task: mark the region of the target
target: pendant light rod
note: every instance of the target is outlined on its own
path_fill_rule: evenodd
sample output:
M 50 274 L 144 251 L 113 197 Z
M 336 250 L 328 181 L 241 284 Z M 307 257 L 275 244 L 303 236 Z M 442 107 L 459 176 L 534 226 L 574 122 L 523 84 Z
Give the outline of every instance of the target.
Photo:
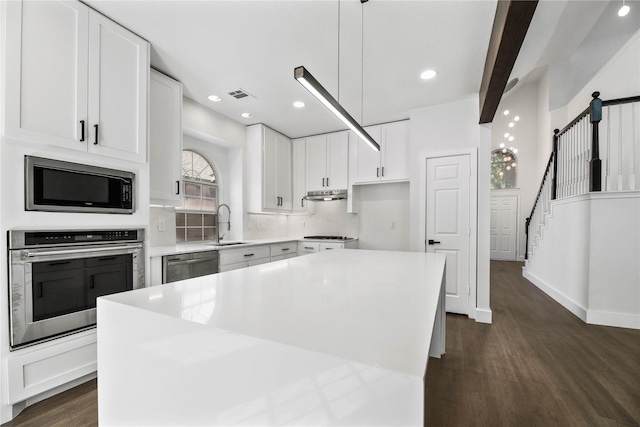
M 357 135 L 361 139 L 365 142 L 375 151 L 380 151 L 380 146 L 355 120 L 310 73 L 304 66 L 299 66 L 294 69 L 294 78 L 301 84 L 327 108 Z

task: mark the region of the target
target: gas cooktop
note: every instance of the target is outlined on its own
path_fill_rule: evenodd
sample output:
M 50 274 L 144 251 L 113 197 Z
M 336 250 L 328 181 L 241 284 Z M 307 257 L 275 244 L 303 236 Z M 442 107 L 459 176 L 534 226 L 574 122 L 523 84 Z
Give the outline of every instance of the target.
M 304 239 L 310 239 L 329 240 L 351 240 L 352 238 L 344 236 L 305 236 Z

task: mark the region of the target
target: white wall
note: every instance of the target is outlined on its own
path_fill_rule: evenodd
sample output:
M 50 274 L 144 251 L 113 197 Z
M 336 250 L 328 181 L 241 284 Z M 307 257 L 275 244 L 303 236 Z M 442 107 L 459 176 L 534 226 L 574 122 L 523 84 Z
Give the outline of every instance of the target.
M 550 151 L 552 135 L 540 133 L 546 130 L 546 122 L 541 125 L 539 105 L 544 104 L 546 99 L 540 99 L 539 81 L 516 87 L 500 103 L 492 125 L 491 140 L 491 150 L 498 149 L 500 144 L 504 142 L 507 148 L 513 146 L 519 150 L 516 154 L 517 189 L 492 190 L 492 195 L 515 194 L 520 196 L 519 215 L 517 219 L 518 244 L 516 256 L 518 260 L 524 261 L 525 247 L 525 220 L 529 215 L 539 188 Z M 516 113 L 520 118 L 513 128 L 508 128 L 508 124 Z M 505 132 L 509 132 L 515 136 L 515 140 L 511 142 L 504 137 Z M 502 114 L 506 108 L 512 113 L 508 116 Z M 542 116 L 549 118 L 546 110 Z
M 217 173 L 218 182 L 221 190 L 219 194 L 219 203 L 227 203 L 231 209 L 231 230 L 225 235 L 225 239 L 243 239 L 243 162 L 242 157 L 245 141 L 246 127 L 202 106 L 187 98 L 183 98 L 183 149 L 191 149 L 200 153 L 212 163 Z M 154 246 L 158 246 L 175 244 L 175 209 L 163 207 L 152 207 L 150 219 L 150 243 Z M 166 225 L 166 231 L 160 232 L 157 225 L 160 220 L 164 221 Z
M 571 120 L 587 108 L 592 98 L 591 94 L 596 91 L 600 92 L 600 98 L 604 100 L 609 100 L 640 95 L 640 31 L 638 31 L 590 81 L 585 86 L 574 98 L 568 105 L 568 112 L 569 120 Z
M 390 183 L 359 186 L 357 192 L 359 216 L 359 249 L 410 251 L 410 239 L 409 182 L 404 183 Z
M 577 197 L 554 201 L 540 240 L 526 265 L 524 276 L 577 316 L 588 323 L 640 329 L 640 192 L 620 193 L 593 193 Z
M 491 312 L 489 304 L 490 285 L 489 280 L 489 208 L 490 201 L 489 175 L 491 132 L 488 126 L 479 126 L 479 104 L 478 95 L 456 102 L 413 110 L 410 113 L 410 143 L 409 147 L 410 169 L 410 250 L 424 252 L 424 212 L 425 194 L 422 193 L 426 177 L 420 176 L 427 156 L 438 153 L 449 153 L 461 151 L 470 152 L 477 156 L 477 164 L 473 166 L 477 171 L 477 192 L 472 188 L 473 197 L 472 214 L 476 215 L 476 233 L 472 236 L 474 243 L 472 250 L 473 256 L 471 270 L 472 301 L 476 302 L 470 314 L 474 319 L 479 312 L 478 321 L 491 323 Z

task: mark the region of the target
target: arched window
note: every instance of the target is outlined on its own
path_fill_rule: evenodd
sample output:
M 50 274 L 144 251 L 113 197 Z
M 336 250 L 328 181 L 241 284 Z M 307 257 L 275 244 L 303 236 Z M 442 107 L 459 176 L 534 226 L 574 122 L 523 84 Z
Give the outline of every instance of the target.
M 491 189 L 507 189 L 516 187 L 517 170 L 518 162 L 514 153 L 510 149 L 502 148 L 493 151 L 491 157 Z
M 176 242 L 211 240 L 215 238 L 215 215 L 218 204 L 218 186 L 215 171 L 211 163 L 200 154 L 191 150 L 183 150 L 182 157 L 183 191 L 184 196 L 182 208 L 176 211 Z

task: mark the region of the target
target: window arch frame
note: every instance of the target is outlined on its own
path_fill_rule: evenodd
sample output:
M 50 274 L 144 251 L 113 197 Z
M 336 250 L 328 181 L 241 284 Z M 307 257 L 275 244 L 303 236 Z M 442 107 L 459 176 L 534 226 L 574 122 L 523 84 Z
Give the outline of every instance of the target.
M 505 148 L 498 148 L 491 151 L 491 190 L 505 190 L 518 188 L 517 183 L 519 161 L 517 156 L 511 149 Z M 500 160 L 496 157 L 500 155 Z M 504 160 L 505 158 L 509 158 L 509 160 Z
M 176 209 L 176 243 L 216 240 L 217 222 L 216 216 L 219 203 L 220 186 L 219 171 L 214 162 L 197 149 L 185 148 L 181 152 L 182 157 L 186 152 L 192 153 L 191 166 L 189 171 L 185 168 L 184 157 L 182 159 L 181 168 L 183 199 L 182 205 Z M 197 156 L 208 164 L 197 173 L 198 177 L 188 173 L 193 171 L 193 155 Z M 212 180 L 203 179 L 199 176 L 206 171 L 208 167 L 211 171 Z

